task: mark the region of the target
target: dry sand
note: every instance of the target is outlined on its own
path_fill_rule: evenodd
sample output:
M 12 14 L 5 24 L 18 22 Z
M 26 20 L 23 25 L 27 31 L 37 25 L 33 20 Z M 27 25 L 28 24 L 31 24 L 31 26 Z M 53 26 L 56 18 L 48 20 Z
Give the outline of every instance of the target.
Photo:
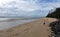
M 39 19 L 36 21 L 28 23 L 21 25 L 20 25 L 16 27 L 11 28 L 6 30 L 0 31 L 0 37 L 50 37 L 47 35 L 50 35 L 50 30 L 49 23 L 54 22 L 52 21 L 57 21 L 57 19 L 51 18 L 42 18 L 40 19 Z

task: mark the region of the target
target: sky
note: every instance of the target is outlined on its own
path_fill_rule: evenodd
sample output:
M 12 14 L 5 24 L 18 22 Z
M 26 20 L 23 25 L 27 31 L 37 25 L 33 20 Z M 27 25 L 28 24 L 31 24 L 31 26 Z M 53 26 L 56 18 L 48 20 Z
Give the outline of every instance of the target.
M 51 12 L 51 9 L 56 9 L 54 8 L 60 7 L 60 0 L 0 0 L 0 16 L 14 16 L 18 17 L 16 16 L 25 17 L 45 17 L 49 12 L 50 10 Z M 55 10 L 53 10 L 53 11 L 54 11 Z

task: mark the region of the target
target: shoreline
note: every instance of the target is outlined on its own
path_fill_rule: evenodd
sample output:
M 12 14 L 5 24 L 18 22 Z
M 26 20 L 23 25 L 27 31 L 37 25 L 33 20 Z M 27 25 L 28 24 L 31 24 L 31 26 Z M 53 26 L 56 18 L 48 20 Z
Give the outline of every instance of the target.
M 7 20 L 9 19 L 1 21 L 0 22 L 0 30 L 8 29 L 19 25 L 31 22 L 36 20 L 37 19 L 32 19 L 28 20 L 30 19 L 26 20 L 16 19 L 11 19 Z
M 15 27 L 9 28 L 11 29 L 1 30 L 0 32 L 0 36 L 2 37 L 49 37 L 51 34 L 51 30 L 49 26 L 50 23 L 58 20 L 54 18 L 40 18 L 42 19 L 38 19 L 35 21 L 31 22 L 19 25 Z M 45 36 L 43 36 L 43 35 L 44 35 Z

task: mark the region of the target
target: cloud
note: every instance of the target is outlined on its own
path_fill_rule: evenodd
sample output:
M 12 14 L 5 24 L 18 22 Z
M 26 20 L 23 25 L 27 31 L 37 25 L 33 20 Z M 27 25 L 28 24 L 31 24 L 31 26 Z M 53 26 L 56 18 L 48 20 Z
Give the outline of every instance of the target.
M 3 0 L 3 1 L 0 0 L 1 2 L 0 7 L 0 13 L 1 15 L 0 16 L 9 16 L 7 15 L 12 16 L 29 16 L 33 17 L 31 16 L 37 17 L 46 16 L 50 10 L 56 8 L 56 7 L 60 7 L 59 2 L 60 4 L 60 0 L 48 0 L 50 1 L 46 0 L 41 1 L 43 0 L 9 0 L 11 1 L 7 0 Z M 6 2 L 5 3 L 5 1 L 6 1 Z
M 20 9 L 24 11 L 32 11 L 38 9 L 37 7 L 37 3 L 36 5 L 35 1 L 29 1 L 19 0 L 15 0 L 17 1 L 13 1 L 5 4 L 6 5 L 2 8 L 11 8 L 12 7 Z

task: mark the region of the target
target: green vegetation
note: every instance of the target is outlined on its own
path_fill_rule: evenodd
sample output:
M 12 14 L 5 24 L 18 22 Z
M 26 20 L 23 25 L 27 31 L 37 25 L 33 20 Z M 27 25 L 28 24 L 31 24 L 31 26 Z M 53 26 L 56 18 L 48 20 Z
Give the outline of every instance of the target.
M 46 17 L 57 18 L 57 19 L 60 18 L 60 8 L 55 8 L 57 9 L 53 12 L 49 13 Z

